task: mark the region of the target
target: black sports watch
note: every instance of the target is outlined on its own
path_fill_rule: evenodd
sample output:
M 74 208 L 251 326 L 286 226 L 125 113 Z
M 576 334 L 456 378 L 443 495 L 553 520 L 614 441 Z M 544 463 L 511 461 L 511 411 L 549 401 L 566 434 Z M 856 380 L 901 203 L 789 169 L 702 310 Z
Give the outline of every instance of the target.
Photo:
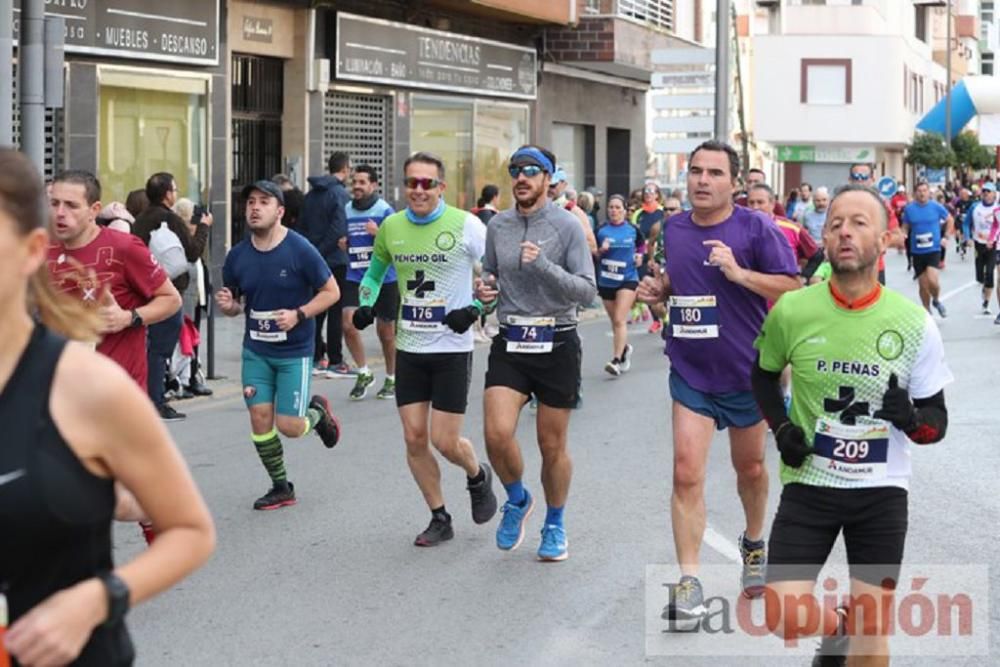
M 113 572 L 107 572 L 97 576 L 105 588 L 108 604 L 108 615 L 102 626 L 107 627 L 112 627 L 121 623 L 130 607 L 130 591 L 127 584 Z
M 132 318 L 130 324 L 130 328 L 135 328 L 143 325 L 144 323 L 143 319 L 136 309 L 132 309 L 131 312 Z
M 295 310 L 297 317 L 297 323 L 301 323 L 307 319 L 308 319 L 301 307 Z

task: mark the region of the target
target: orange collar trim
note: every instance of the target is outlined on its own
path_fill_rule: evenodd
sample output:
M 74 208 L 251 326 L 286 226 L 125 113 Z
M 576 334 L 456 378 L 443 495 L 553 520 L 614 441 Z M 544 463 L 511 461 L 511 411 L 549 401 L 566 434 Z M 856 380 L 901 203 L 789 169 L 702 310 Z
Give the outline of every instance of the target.
M 864 296 L 857 299 L 852 302 L 845 296 L 837 290 L 832 281 L 828 281 L 830 293 L 834 300 L 836 305 L 847 310 L 863 310 L 875 304 L 878 300 L 881 294 L 882 286 L 877 283 L 871 292 Z

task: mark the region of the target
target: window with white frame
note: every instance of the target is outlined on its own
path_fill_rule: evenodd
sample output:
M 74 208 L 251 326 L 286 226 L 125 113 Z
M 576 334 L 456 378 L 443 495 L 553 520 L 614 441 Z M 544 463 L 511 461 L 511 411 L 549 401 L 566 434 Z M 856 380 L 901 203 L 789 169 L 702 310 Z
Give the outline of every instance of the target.
M 805 104 L 816 105 L 843 105 L 852 103 L 852 70 L 851 59 L 802 59 L 801 64 L 801 72 L 800 83 L 801 88 L 800 101 Z

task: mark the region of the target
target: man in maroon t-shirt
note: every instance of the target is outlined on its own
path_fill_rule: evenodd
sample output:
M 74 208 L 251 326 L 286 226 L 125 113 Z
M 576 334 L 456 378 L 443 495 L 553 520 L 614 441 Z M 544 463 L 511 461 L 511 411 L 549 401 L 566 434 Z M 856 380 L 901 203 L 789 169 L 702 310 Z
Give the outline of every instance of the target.
M 766 176 L 763 170 L 756 168 L 751 168 L 747 173 L 745 191 L 738 196 L 734 203 L 741 206 L 750 207 L 748 203 L 749 192 L 755 185 L 766 185 Z M 771 212 L 775 218 L 787 218 L 786 212 L 783 205 L 775 198 L 774 206 Z
M 181 306 L 180 296 L 145 244 L 135 236 L 97 225 L 96 217 L 102 207 L 100 185 L 95 176 L 89 172 L 72 170 L 61 173 L 52 184 L 50 198 L 52 244 L 49 248 L 48 266 L 52 281 L 58 290 L 76 294 L 99 310 L 104 326 L 103 337 L 96 349 L 115 361 L 145 390 L 147 383 L 146 326 L 172 316 Z

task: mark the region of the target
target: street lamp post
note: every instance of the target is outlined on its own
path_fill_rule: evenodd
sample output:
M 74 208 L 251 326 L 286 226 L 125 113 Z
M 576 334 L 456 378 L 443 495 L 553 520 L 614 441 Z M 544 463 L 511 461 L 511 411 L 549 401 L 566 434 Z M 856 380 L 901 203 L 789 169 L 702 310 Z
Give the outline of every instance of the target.
M 952 81 L 952 0 L 947 0 L 946 11 L 946 85 L 945 130 L 946 140 L 951 146 L 952 121 L 951 99 Z

